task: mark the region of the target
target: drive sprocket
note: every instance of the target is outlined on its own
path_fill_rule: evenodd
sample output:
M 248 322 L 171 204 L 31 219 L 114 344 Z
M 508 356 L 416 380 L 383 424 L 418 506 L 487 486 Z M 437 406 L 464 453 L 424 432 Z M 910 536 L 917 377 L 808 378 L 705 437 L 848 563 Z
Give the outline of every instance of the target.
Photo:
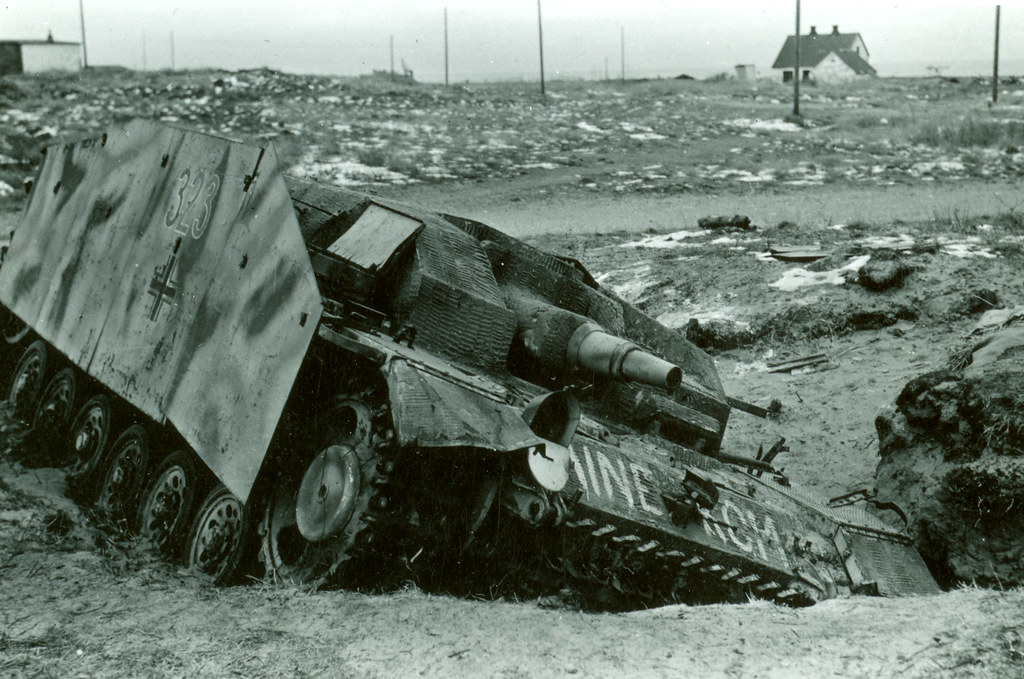
M 296 585 L 319 587 L 351 556 L 357 541 L 368 526 L 367 514 L 380 500 L 380 487 L 386 480 L 382 460 L 393 439 L 391 420 L 383 387 L 347 391 L 334 396 L 319 405 L 323 431 L 306 438 L 304 463 L 295 471 L 282 470 L 279 479 L 267 493 L 259 534 L 261 541 L 260 557 L 270 580 Z

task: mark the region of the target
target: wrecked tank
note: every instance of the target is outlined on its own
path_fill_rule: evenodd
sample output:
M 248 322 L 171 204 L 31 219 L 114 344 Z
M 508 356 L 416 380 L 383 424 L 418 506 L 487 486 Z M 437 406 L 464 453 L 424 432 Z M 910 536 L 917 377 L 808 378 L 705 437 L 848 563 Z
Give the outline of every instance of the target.
M 378 586 L 413 580 L 424 587 L 489 596 L 570 593 L 582 602 L 614 608 L 761 598 L 798 605 L 857 592 L 890 595 L 936 591 L 936 585 L 904 532 L 855 507 L 834 507 L 795 488 L 771 463 L 782 444 L 755 456 L 724 452 L 721 441 L 732 407 L 708 355 L 599 285 L 578 261 L 537 250 L 485 224 L 319 183 L 283 178 L 274 151 L 145 121 L 113 126 L 103 137 L 49 148 L 0 271 L 0 299 L 10 316 L 4 338 L 13 348 L 7 399 L 30 428 L 26 451 L 65 467 L 79 497 L 222 584 L 256 572 L 276 581 L 306 585 Z

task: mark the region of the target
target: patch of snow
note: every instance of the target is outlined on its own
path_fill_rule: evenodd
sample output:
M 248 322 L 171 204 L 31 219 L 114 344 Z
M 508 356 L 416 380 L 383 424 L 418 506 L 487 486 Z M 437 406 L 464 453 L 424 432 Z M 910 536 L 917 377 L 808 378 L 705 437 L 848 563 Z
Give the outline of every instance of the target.
M 998 256 L 987 248 L 981 247 L 974 243 L 963 242 L 957 243 L 953 242 L 943 246 L 942 251 L 946 254 L 959 258 L 979 257 L 989 259 L 993 259 Z
M 599 133 L 603 133 L 606 131 L 585 121 L 581 121 L 576 123 L 577 128 L 588 132 Z
M 0 180 L 0 197 L 5 197 L 15 194 L 15 189 L 4 181 Z
M 696 319 L 700 323 L 706 323 L 714 321 L 729 322 L 741 329 L 746 329 L 750 327 L 749 323 L 735 320 L 739 314 L 738 310 L 733 307 L 718 307 L 705 309 L 698 307 L 692 307 L 686 310 L 679 309 L 667 311 L 657 317 L 658 322 L 670 328 L 682 328 L 692 319 Z
M 695 231 L 687 230 L 682 230 L 672 233 L 647 236 L 638 241 L 632 241 L 620 244 L 620 247 L 670 248 L 679 247 L 686 247 L 692 245 L 681 241 L 690 238 L 699 237 L 711 233 L 706 230 Z
M 870 248 L 903 250 L 912 248 L 915 244 L 915 239 L 911 236 L 907 234 L 902 234 L 895 236 L 884 236 L 872 237 L 861 240 L 859 244 Z
M 668 138 L 664 135 L 653 132 L 639 132 L 628 134 L 629 138 L 640 141 L 647 141 L 662 140 Z
M 797 268 L 786 271 L 780 279 L 768 285 L 783 291 L 794 291 L 802 287 L 826 285 L 843 285 L 870 260 L 870 255 L 862 255 L 852 259 L 841 268 L 827 271 L 817 272 L 809 271 L 803 268 Z
M 769 120 L 740 118 L 735 120 L 726 121 L 726 125 L 733 127 L 749 129 L 753 131 L 772 132 L 798 132 L 803 129 L 797 124 L 780 119 Z
M 358 185 L 372 183 L 406 184 L 414 181 L 405 175 L 391 170 L 385 167 L 369 166 L 355 161 L 337 160 L 304 163 L 292 167 L 289 173 L 302 178 L 311 178 L 341 185 Z

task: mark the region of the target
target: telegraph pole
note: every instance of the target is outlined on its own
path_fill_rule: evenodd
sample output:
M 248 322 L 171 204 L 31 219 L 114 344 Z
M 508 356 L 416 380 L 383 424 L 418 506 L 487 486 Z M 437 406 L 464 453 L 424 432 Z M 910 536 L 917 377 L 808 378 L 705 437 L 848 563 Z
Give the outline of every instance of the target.
M 796 0 L 795 38 L 795 53 L 794 76 L 794 98 L 793 115 L 799 117 L 800 115 L 799 105 L 800 91 L 800 33 L 801 29 L 800 24 L 800 0 Z
M 147 70 L 147 52 L 146 35 L 144 30 L 141 35 L 142 62 L 142 70 L 145 71 Z
M 171 70 L 174 71 L 176 67 L 175 62 L 175 55 L 174 32 L 170 30 L 170 50 L 171 66 Z
M 996 5 L 995 24 L 994 58 L 993 71 L 992 94 L 992 100 L 993 104 L 997 102 L 999 78 L 998 73 L 999 51 L 1000 17 L 1000 5 Z
M 395 73 L 394 68 L 394 38 L 393 33 L 390 37 L 390 76 L 391 80 L 394 80 Z
M 79 0 L 80 14 L 80 19 L 82 42 L 83 68 L 88 68 L 88 64 L 86 42 L 86 33 L 84 17 L 84 5 L 83 7 L 84 0 Z
M 448 31 L 448 19 L 447 6 L 444 9 L 444 47 L 445 55 L 444 59 L 445 69 L 445 87 L 449 86 L 449 54 Z
M 620 27 L 620 62 L 621 66 L 620 77 L 620 82 L 624 85 L 625 77 L 625 66 L 624 33 L 624 27 Z
M 542 28 L 541 5 L 541 0 L 537 0 L 538 22 L 539 43 L 540 63 L 540 83 L 542 96 L 546 95 L 545 94 L 544 62 L 543 57 L 543 35 Z

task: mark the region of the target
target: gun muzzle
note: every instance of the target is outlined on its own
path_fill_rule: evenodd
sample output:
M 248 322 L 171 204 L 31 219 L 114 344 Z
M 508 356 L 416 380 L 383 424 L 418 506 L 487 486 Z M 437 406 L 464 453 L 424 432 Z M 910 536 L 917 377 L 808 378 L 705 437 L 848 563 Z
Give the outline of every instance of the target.
M 610 377 L 638 382 L 671 390 L 682 382 L 682 372 L 680 368 L 641 349 L 630 341 L 611 335 L 594 323 L 584 323 L 574 331 L 567 344 L 567 359 L 574 368 L 583 368 Z

